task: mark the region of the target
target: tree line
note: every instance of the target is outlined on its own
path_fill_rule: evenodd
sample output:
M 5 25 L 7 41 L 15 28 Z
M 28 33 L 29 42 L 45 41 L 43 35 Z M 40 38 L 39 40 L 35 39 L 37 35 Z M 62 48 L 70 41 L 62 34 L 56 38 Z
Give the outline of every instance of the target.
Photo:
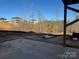
M 9 23 L 15 25 L 16 28 L 10 30 L 21 31 L 30 31 L 39 32 L 43 32 L 46 33 L 44 32 L 49 33 L 62 33 L 63 31 L 63 20 L 57 21 L 52 19 L 52 20 L 43 19 L 39 20 L 35 19 L 23 19 L 19 17 L 13 17 L 9 20 L 7 22 L 7 19 L 2 17 L 1 19 L 0 17 L 0 21 L 3 20 L 3 22 Z M 77 26 L 79 26 L 79 22 L 78 22 L 74 24 L 68 27 L 67 26 L 67 31 L 68 33 L 77 32 L 79 31 L 79 27 Z

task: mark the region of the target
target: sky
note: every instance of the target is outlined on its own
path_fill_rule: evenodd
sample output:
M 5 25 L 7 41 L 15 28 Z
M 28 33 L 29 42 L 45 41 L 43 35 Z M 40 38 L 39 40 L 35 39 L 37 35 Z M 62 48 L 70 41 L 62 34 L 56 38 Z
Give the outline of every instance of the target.
M 26 18 L 39 18 L 39 16 L 43 18 L 50 19 L 59 20 L 63 20 L 64 9 L 62 8 L 64 8 L 63 4 L 61 0 L 0 0 L 0 17 L 3 17 L 9 19 L 12 17 L 16 17 L 17 15 L 17 17 Z M 72 13 L 72 11 L 68 11 L 68 18 L 69 20 L 74 18 L 75 16 L 73 15 L 79 15 L 79 14 L 75 13 Z M 74 5 L 72 6 L 71 7 L 79 8 L 79 6 L 77 5 Z

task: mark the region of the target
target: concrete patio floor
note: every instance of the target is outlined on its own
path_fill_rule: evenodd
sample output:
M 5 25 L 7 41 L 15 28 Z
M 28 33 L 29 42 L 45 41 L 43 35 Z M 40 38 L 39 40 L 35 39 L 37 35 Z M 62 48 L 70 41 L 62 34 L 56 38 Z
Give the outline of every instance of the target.
M 17 38 L 17 40 L 8 41 L 3 43 L 1 47 L 0 45 L 0 59 L 79 59 L 78 55 L 79 57 L 79 49 L 72 48 L 66 47 L 66 48 L 62 46 L 49 43 L 37 41 L 31 40 L 28 39 L 28 40 L 21 37 L 19 38 Z

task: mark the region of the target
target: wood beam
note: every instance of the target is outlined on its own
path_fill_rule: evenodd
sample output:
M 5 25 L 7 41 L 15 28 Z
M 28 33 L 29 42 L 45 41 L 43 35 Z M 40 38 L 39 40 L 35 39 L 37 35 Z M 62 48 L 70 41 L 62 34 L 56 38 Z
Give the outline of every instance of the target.
M 66 46 L 66 27 L 67 15 L 67 7 L 68 6 L 64 5 L 64 22 L 63 33 L 63 46 Z
M 62 0 L 65 5 L 68 5 L 75 4 L 79 3 L 79 0 Z
M 67 6 L 67 8 L 71 10 L 79 13 L 79 9 L 77 9 L 70 7 Z
M 73 21 L 67 24 L 66 25 L 67 28 L 68 26 L 73 24 L 79 21 L 79 19 L 77 19 Z

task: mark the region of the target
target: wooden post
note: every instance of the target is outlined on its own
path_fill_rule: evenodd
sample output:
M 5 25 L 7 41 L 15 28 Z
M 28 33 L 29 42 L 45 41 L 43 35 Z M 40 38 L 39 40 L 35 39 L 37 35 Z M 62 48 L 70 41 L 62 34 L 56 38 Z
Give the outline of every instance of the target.
M 67 14 L 67 7 L 68 6 L 64 5 L 64 24 L 63 35 L 64 33 L 63 40 L 63 46 L 66 46 L 66 26 Z

